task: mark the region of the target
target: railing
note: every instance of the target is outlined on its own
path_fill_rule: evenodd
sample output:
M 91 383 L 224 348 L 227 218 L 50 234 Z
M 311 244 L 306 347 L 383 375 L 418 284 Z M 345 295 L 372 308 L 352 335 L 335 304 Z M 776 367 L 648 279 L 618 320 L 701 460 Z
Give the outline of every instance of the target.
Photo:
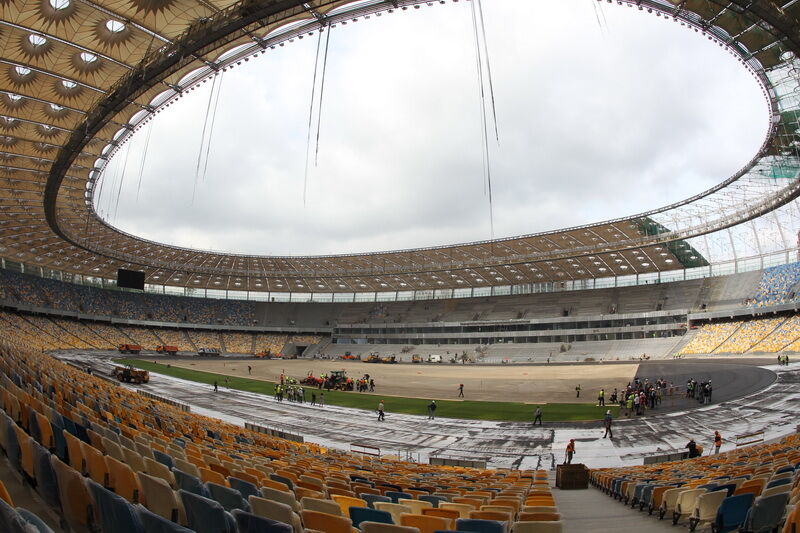
M 191 410 L 189 405 L 163 396 L 157 395 L 147 391 L 141 390 L 136 390 L 139 394 L 149 399 L 170 405 L 179 409 L 184 412 L 190 412 Z
M 271 427 L 246 421 L 244 425 L 245 428 L 255 432 L 268 435 L 286 440 L 301 443 L 305 442 L 304 436 L 287 431 L 278 427 Z
M 765 433 L 762 429 L 762 431 L 753 432 L 751 433 L 739 434 L 735 436 L 735 446 L 737 447 L 764 442 L 765 438 Z

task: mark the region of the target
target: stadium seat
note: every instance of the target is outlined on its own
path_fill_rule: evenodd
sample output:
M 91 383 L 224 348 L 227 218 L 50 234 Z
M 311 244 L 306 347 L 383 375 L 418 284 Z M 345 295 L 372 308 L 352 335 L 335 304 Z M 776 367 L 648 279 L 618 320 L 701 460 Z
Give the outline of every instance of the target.
M 724 490 L 720 491 L 714 491 L 702 494 L 698 497 L 696 503 L 694 510 L 689 518 L 689 527 L 690 531 L 694 531 L 699 525 L 705 525 L 714 521 L 719 507 L 727 496 L 727 491 Z
M 450 509 L 459 512 L 461 518 L 469 518 L 469 512 L 475 509 L 472 505 L 455 503 L 451 502 L 440 502 L 440 508 L 446 509 Z
M 401 524 L 401 515 L 405 513 L 407 514 L 411 514 L 411 508 L 407 506 L 395 503 L 375 502 L 374 505 L 376 509 L 389 512 L 392 515 L 394 524 Z
M 255 496 L 250 496 L 248 502 L 253 514 L 283 523 L 292 526 L 296 533 L 302 533 L 301 517 L 293 511 L 291 507 L 287 504 Z
M 456 531 L 464 532 L 485 533 L 506 533 L 507 529 L 507 524 L 493 520 L 489 520 L 464 518 L 459 518 L 456 522 Z
M 453 521 L 449 518 L 418 514 L 402 513 L 401 516 L 400 525 L 419 528 L 420 533 L 432 533 L 437 530 L 444 530 L 451 529 Z
M 789 493 L 785 492 L 769 496 L 756 498 L 753 504 L 750 508 L 742 525 L 739 531 L 755 533 L 769 532 L 777 529 L 783 520 L 786 507 L 789 500 Z
M 420 533 L 418 528 L 393 524 L 389 524 L 373 522 L 361 522 L 360 527 L 362 533 Z
M 182 508 L 181 501 L 166 481 L 160 478 L 143 473 L 138 473 L 139 486 L 141 490 L 140 495 L 140 501 L 147 509 L 163 518 L 176 522 L 180 521 Z
M 257 486 L 251 482 L 232 476 L 227 479 L 228 481 L 230 488 L 239 491 L 242 497 L 246 499 L 251 495 L 257 496 L 261 497 L 261 493 Z
M 339 516 L 343 516 L 342 513 L 341 508 L 335 501 L 323 499 L 304 497 L 301 501 L 301 508 L 304 510 L 312 510 L 325 513 Z
M 187 521 L 189 528 L 194 530 L 198 533 L 236 533 L 236 524 L 232 516 L 217 502 L 213 500 L 181 490 L 178 493 L 183 504 L 186 513 Z
M 237 509 L 232 512 L 237 528 L 237 533 L 293 533 L 293 529 L 290 525 L 273 520 Z
M 411 513 L 414 514 L 422 514 L 422 510 L 428 508 L 432 508 L 433 506 L 432 502 L 403 498 L 399 498 L 397 503 L 408 506 L 412 510 Z
M 37 491 L 44 501 L 54 509 L 58 509 L 60 505 L 56 476 L 52 465 L 50 452 L 41 445 L 35 442 L 32 444 L 33 462 Z
M 360 496 L 367 504 L 370 508 L 374 508 L 374 502 L 384 502 L 391 503 L 391 498 L 378 494 L 366 494 L 362 493 Z
M 25 521 L 29 528 L 32 528 L 31 533 L 54 533 L 52 529 L 37 515 L 23 508 L 19 507 L 16 510 L 20 517 Z
M 750 508 L 754 499 L 753 493 L 746 493 L 725 498 L 718 509 L 715 520 L 712 524 L 712 533 L 725 533 L 735 530 L 743 523 Z
M 437 508 L 426 508 L 422 510 L 422 515 L 432 516 L 436 516 L 450 519 L 454 521 L 456 519 L 461 517 L 459 512 L 453 509 Z
M 119 533 L 146 533 L 134 508 L 122 497 L 113 493 L 89 478 L 88 483 L 93 502 L 103 531 Z
M 293 493 L 279 490 L 267 487 L 261 487 L 261 497 L 289 505 L 295 513 L 300 511 L 300 506 Z
M 340 506 L 342 512 L 342 516 L 348 516 L 350 507 L 368 507 L 367 502 L 359 498 L 353 498 L 348 496 L 336 495 L 332 495 L 331 498 L 334 501 Z
M 349 533 L 357 531 L 352 526 L 352 520 L 343 516 L 336 516 L 309 510 L 304 510 L 302 513 L 302 521 L 305 528 L 317 530 L 326 533 Z
M 29 533 L 26 520 L 11 506 L 4 501 L 0 500 L 0 531 L 7 533 Z
M 77 531 L 83 531 L 91 527 L 95 522 L 92 510 L 91 497 L 81 474 L 54 456 L 51 456 L 51 461 L 56 477 L 60 502 L 65 520 L 70 527 Z
M 365 507 L 349 507 L 349 516 L 352 522 L 353 527 L 360 529 L 360 524 L 363 522 L 376 522 L 380 523 L 393 524 L 393 520 L 392 515 L 388 512 Z
M 199 478 L 196 477 L 181 470 L 176 469 L 172 471 L 176 482 L 177 489 L 182 489 L 195 494 L 206 497 L 210 497 L 208 490 Z
M 136 505 L 135 508 L 146 533 L 194 533 L 193 531 L 153 513 L 141 505 Z
M 209 492 L 210 498 L 221 504 L 226 511 L 230 512 L 234 509 L 239 509 L 248 512 L 250 509 L 247 501 L 238 490 L 214 483 L 206 483 L 206 487 Z

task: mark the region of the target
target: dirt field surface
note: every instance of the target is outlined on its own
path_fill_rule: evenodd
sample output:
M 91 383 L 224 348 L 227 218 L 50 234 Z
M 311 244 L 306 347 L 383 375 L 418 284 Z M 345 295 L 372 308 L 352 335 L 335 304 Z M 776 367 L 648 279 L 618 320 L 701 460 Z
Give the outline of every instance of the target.
M 540 403 L 595 403 L 599 389 L 605 387 L 608 396 L 613 388 L 625 386 L 637 373 L 639 364 L 587 365 L 510 365 L 482 366 L 454 364 L 373 364 L 345 361 L 305 360 L 281 360 L 167 359 L 158 358 L 159 363 L 196 370 L 247 377 L 248 366 L 252 367 L 251 378 L 278 381 L 283 371 L 288 377 L 301 379 L 311 372 L 316 376 L 335 370 L 344 369 L 349 377 L 356 379 L 367 373 L 376 382 L 376 393 L 392 396 L 421 397 L 435 399 L 458 399 L 458 385 L 464 383 L 465 399 L 474 400 Z M 582 388 L 581 396 L 577 400 L 575 388 L 578 384 Z

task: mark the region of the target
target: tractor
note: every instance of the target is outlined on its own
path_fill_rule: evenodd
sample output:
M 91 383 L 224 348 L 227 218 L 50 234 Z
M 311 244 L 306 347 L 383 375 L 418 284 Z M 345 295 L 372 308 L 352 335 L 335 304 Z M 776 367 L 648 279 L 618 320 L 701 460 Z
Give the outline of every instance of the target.
M 328 387 L 333 390 L 352 391 L 354 390 L 354 384 L 352 379 L 347 377 L 345 370 L 335 370 L 330 373 L 328 380 Z
M 364 361 L 364 362 L 369 363 L 377 363 L 381 362 L 381 358 L 376 354 L 373 353 L 368 356 Z
M 119 366 L 114 367 L 112 375 L 121 382 L 140 384 L 149 382 L 149 372 L 145 370 L 140 370 L 135 368 L 131 365 L 127 365 L 123 367 Z
M 393 364 L 397 363 L 396 356 L 392 355 L 393 356 L 386 356 L 381 358 L 381 363 L 388 364 Z

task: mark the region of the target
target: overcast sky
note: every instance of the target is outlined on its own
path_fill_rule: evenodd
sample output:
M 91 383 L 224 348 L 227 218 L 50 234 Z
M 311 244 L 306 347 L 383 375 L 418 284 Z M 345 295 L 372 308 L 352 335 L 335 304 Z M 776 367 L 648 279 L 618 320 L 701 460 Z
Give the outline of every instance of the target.
M 332 29 L 322 110 L 318 165 L 309 171 L 306 206 L 303 201 L 307 127 L 317 37 L 298 40 L 256 58 L 224 74 L 205 180 L 200 179 L 192 202 L 201 136 L 211 81 L 157 115 L 137 196 L 139 169 L 146 128 L 131 143 L 124 171 L 125 149 L 109 165 L 98 207 L 102 215 L 127 232 L 170 244 L 245 253 L 292 255 L 374 251 L 489 239 L 491 235 L 481 145 L 480 100 L 470 2 L 458 2 L 387 14 Z M 500 142 L 490 142 L 495 238 L 536 232 L 629 215 L 688 197 L 729 177 L 756 153 L 766 131 L 767 111 L 756 82 L 729 53 L 676 23 L 624 6 L 584 0 L 553 2 L 514 0 L 483 0 Z M 594 5 L 599 5 L 606 22 L 599 26 Z M 115 200 L 121 182 L 122 188 L 118 209 Z

